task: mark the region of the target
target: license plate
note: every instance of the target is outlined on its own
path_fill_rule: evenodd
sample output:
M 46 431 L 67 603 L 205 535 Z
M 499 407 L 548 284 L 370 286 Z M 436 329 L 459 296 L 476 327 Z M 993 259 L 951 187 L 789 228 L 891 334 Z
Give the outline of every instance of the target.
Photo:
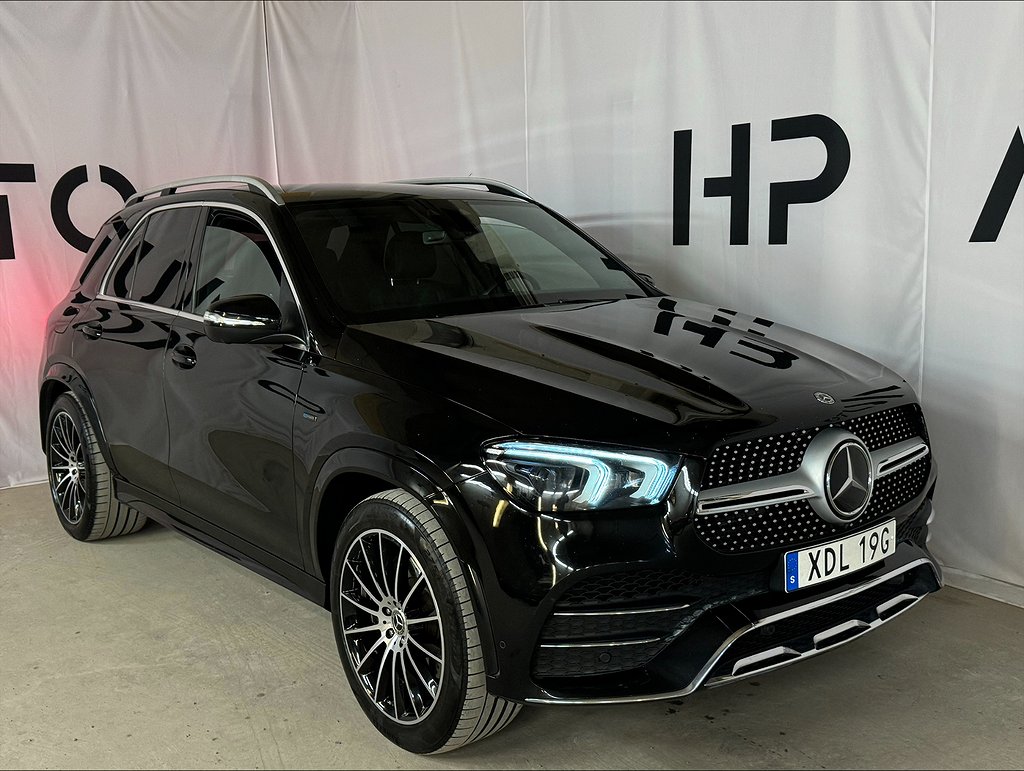
M 895 538 L 896 526 L 894 519 L 864 531 L 815 547 L 789 552 L 785 555 L 785 588 L 787 592 L 793 591 L 837 578 L 879 561 L 892 554 L 896 548 Z

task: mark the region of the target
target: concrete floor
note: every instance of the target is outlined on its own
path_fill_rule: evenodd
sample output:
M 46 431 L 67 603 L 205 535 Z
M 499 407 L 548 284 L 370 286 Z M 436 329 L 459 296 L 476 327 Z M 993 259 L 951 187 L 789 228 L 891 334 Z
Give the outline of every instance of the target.
M 438 757 L 416 757 L 393 747 L 370 727 L 350 693 L 338 659 L 327 612 L 181 536 L 153 524 L 138 534 L 93 545 L 74 542 L 60 528 L 43 485 L 0 491 L 0 768 L 192 767 L 301 768 L 864 768 L 1021 768 L 1024 759 L 1024 610 L 948 588 L 874 634 L 799 665 L 728 687 L 700 692 L 684 701 L 613 707 L 530 707 L 501 735 L 461 751 Z

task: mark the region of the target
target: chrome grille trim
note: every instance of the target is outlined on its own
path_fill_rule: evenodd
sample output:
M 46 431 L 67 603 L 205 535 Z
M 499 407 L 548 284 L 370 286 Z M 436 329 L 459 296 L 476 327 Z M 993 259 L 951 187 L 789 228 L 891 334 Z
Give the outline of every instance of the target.
M 919 436 L 875 451 L 871 453 L 872 461 L 874 466 L 876 479 L 884 477 L 897 471 L 928 455 L 930 451 L 928 446 Z
M 799 471 L 780 476 L 716 488 L 698 496 L 697 514 L 701 515 L 734 511 L 760 506 L 766 506 L 812 498 L 817 494 L 806 484 L 803 476 Z
M 747 667 L 756 667 L 748 671 L 752 673 L 767 670 L 801 658 L 802 654 L 798 651 L 788 646 L 777 646 L 738 660 L 734 666 L 734 672 L 743 672 L 744 677 L 748 674 Z M 769 660 L 772 664 L 758 667 L 758 665 Z M 709 681 L 709 687 L 713 687 L 714 680 Z
M 596 648 L 615 647 L 650 644 L 661 642 L 661 638 L 656 637 L 636 640 L 599 641 L 582 643 L 544 643 L 540 644 L 539 648 Z
M 648 614 L 674 612 L 685 610 L 689 608 L 691 604 L 687 603 L 680 605 L 661 607 L 635 609 L 582 611 L 557 611 L 551 614 L 555 617 L 592 617 Z

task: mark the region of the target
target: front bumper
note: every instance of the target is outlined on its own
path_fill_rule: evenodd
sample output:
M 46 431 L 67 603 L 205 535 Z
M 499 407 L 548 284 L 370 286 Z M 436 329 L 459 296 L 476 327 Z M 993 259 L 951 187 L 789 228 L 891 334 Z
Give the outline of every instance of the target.
M 702 686 L 713 687 L 773 670 L 844 644 L 900 615 L 941 586 L 941 570 L 925 548 L 905 543 L 890 557 L 852 585 L 842 585 L 812 597 L 779 604 L 766 603 L 764 599 L 729 604 L 711 611 L 646 665 L 643 677 L 604 679 L 581 688 L 582 683 L 550 687 L 543 696 L 527 697 L 527 702 L 553 704 L 604 704 L 658 700 L 684 697 Z
M 941 570 L 926 547 L 935 475 L 933 466 L 921 494 L 889 514 L 897 520 L 897 551 L 888 558 L 842 579 L 789 594 L 781 591 L 780 566 L 782 550 L 729 556 L 713 551 L 695 535 L 690 525 L 672 533 L 664 511 L 639 511 L 575 521 L 529 516 L 502 503 L 503 496 L 481 477 L 459 486 L 458 504 L 476 525 L 478 557 L 467 566 L 477 593 L 480 620 L 492 642 L 488 663 L 489 691 L 504 698 L 529 703 L 599 704 L 677 698 L 698 689 L 761 673 L 831 649 L 885 623 L 941 587 Z

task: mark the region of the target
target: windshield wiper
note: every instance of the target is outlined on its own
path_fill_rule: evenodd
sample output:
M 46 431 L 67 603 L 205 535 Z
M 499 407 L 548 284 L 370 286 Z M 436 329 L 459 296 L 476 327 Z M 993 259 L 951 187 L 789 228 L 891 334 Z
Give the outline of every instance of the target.
M 617 301 L 622 298 L 602 298 L 580 299 L 575 299 L 564 298 L 544 303 L 541 305 L 560 305 L 575 304 L 598 303 L 605 303 Z

